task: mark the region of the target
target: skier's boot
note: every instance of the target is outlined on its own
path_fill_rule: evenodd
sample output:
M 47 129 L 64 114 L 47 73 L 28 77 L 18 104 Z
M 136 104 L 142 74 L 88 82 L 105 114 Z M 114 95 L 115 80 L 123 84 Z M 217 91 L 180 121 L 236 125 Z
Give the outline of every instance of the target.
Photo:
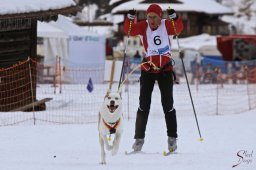
M 136 139 L 135 142 L 132 147 L 134 150 L 134 151 L 138 152 L 136 151 L 141 151 L 142 147 L 144 143 L 144 139 Z
M 168 137 L 168 148 L 170 152 L 173 152 L 177 150 L 177 145 L 176 138 L 174 137 Z

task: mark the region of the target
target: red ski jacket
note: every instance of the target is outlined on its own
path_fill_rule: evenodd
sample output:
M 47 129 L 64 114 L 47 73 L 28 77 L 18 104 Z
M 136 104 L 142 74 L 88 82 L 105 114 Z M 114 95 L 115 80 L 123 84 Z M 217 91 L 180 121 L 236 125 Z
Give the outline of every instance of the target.
M 135 36 L 139 35 L 141 36 L 141 40 L 144 46 L 145 51 L 147 52 L 148 47 L 147 34 L 146 35 L 147 27 L 149 26 L 146 20 L 144 20 L 137 22 L 137 18 L 135 18 L 132 22 L 130 33 L 131 36 Z M 183 22 L 181 18 L 180 17 L 174 21 L 175 27 L 174 29 L 172 21 L 168 19 L 165 20 L 165 25 L 168 35 L 176 35 L 177 32 L 178 36 L 179 35 L 183 29 Z M 148 56 L 146 57 L 147 61 L 152 61 L 156 66 L 160 68 L 163 67 L 170 62 L 171 62 L 171 53 L 163 55 Z M 128 34 L 130 22 L 130 21 L 127 16 L 125 19 L 124 26 L 124 31 L 127 35 Z M 141 66 L 141 70 L 146 71 L 148 71 L 154 73 L 159 73 L 159 71 L 151 70 L 149 65 L 145 65 L 147 64 Z M 166 68 L 162 71 L 170 71 L 174 68 L 171 65 L 167 67 L 164 67 Z M 170 48 L 171 46 L 171 42 L 169 37 Z M 176 29 L 176 33 L 175 30 L 175 29 Z

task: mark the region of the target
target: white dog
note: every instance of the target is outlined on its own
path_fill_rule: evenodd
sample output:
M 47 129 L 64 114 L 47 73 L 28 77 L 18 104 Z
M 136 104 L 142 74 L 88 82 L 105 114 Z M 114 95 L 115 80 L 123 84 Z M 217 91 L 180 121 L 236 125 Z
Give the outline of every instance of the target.
M 104 148 L 106 145 L 106 149 L 112 152 L 112 156 L 116 154 L 118 150 L 123 128 L 122 123 L 123 125 L 122 106 L 122 102 L 120 94 L 111 92 L 106 95 L 104 99 L 104 102 L 100 110 L 99 115 L 98 129 L 99 131 L 99 141 L 101 148 L 101 164 L 106 164 L 106 154 Z M 108 141 L 107 136 L 112 134 L 116 134 L 112 145 L 110 145 Z

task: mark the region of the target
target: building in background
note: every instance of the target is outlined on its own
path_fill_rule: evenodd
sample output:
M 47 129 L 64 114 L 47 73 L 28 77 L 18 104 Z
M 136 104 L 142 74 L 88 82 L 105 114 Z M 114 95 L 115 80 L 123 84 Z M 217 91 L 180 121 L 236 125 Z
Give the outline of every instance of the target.
M 36 50 L 37 44 L 37 21 L 46 21 L 57 20 L 58 14 L 69 15 L 76 14 L 78 9 L 75 3 L 71 0 L 64 0 L 54 1 L 48 0 L 43 4 L 41 0 L 23 0 L 22 3 L 18 0 L 14 0 L 9 2 L 5 1 L 1 3 L 0 16 L 0 75 L 1 79 L 0 84 L 0 111 L 9 111 L 29 104 L 36 100 L 36 83 L 37 81 L 36 76 L 34 77 L 29 76 L 29 74 L 36 75 L 36 69 L 30 69 L 36 66 L 36 62 L 31 62 L 37 60 L 37 54 Z M 20 63 L 25 61 L 28 60 L 28 63 L 22 67 L 18 67 Z M 15 71 L 11 70 L 4 70 L 6 68 L 15 65 Z M 24 71 L 28 70 L 28 72 Z
M 212 0 L 193 0 L 195 1 L 187 0 L 176 0 L 172 1 L 160 0 L 134 0 L 125 2 L 118 5 L 113 8 L 112 11 L 113 14 L 121 14 L 126 15 L 129 9 L 133 9 L 137 10 L 138 21 L 139 20 L 145 19 L 146 15 L 146 11 L 148 7 L 151 3 L 155 3 L 159 4 L 162 8 L 164 13 L 162 18 L 167 18 L 167 14 L 166 9 L 170 7 L 176 10 L 182 18 L 184 22 L 184 30 L 180 36 L 181 37 L 186 37 L 196 35 L 203 33 L 207 33 L 211 35 L 225 35 L 229 34 L 228 23 L 222 21 L 218 18 L 225 14 L 233 14 L 231 9 L 220 4 Z M 123 22 L 120 22 L 118 32 L 123 32 Z

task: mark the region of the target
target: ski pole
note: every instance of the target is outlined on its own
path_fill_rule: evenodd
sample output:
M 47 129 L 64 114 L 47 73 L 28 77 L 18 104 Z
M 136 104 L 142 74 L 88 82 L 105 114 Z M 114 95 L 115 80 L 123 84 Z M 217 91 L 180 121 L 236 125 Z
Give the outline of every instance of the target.
M 123 61 L 121 69 L 121 73 L 119 81 L 118 89 L 119 89 L 122 81 L 123 72 L 124 68 L 124 64 L 126 60 L 125 60 L 127 56 L 126 52 L 127 48 L 127 44 L 125 41 L 124 54 Z M 132 22 L 132 20 L 130 20 L 129 25 L 128 34 L 128 38 L 129 40 L 131 30 Z
M 193 99 L 192 97 L 190 88 L 186 72 L 185 65 L 183 59 L 183 55 L 182 57 L 180 56 L 181 52 L 180 43 L 179 45 L 179 40 L 175 24 L 173 19 L 171 19 L 172 24 L 174 29 L 175 35 L 176 33 L 176 37 L 178 48 L 179 58 L 181 59 L 182 65 L 186 80 L 186 82 L 188 89 L 189 93 L 192 106 L 196 122 L 200 138 L 200 141 L 203 141 L 203 138 L 202 138 L 200 130 L 199 125 L 197 118 L 196 111 L 194 105 Z

